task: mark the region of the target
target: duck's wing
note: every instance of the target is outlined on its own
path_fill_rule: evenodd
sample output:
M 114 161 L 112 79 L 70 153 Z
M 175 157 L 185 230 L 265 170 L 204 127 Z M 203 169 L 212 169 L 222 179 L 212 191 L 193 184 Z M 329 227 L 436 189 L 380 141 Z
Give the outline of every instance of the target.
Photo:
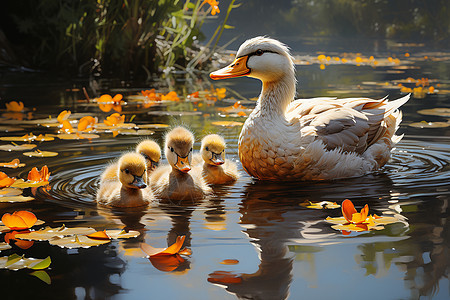
M 397 109 L 409 99 L 409 95 L 395 101 L 387 101 L 385 98 L 377 100 L 366 98 L 348 98 L 346 99 L 324 98 L 300 99 L 292 102 L 287 110 L 286 117 L 292 124 L 299 123 L 300 127 L 301 136 L 313 136 L 322 141 L 328 150 L 339 148 L 349 152 L 363 153 L 368 147 L 384 137 L 392 139 L 397 128 L 401 120 L 401 114 Z

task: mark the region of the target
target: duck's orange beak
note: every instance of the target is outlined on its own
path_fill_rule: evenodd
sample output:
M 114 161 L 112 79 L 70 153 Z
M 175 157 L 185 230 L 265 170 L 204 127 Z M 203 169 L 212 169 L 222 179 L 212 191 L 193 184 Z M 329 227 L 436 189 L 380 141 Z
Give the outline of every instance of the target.
M 176 165 L 175 163 L 175 167 L 181 171 L 181 172 L 186 173 L 190 171 L 191 170 L 188 158 L 188 156 L 187 156 L 184 158 L 182 158 L 178 156 L 178 159 Z
M 247 67 L 247 64 L 248 56 L 244 56 L 234 60 L 233 63 L 228 66 L 214 72 L 210 73 L 210 78 L 214 80 L 237 77 L 249 75 L 251 70 Z

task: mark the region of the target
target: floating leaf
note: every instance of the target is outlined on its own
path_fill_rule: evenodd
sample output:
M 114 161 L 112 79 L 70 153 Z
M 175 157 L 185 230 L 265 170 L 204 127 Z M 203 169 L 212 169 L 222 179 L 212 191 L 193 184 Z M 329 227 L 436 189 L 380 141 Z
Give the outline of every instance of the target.
M 0 242 L 0 251 L 8 250 L 12 248 L 8 243 Z
M 147 244 L 143 243 L 140 244 L 142 251 L 151 257 L 155 256 L 168 255 L 172 255 L 177 254 L 180 250 L 184 242 L 185 238 L 185 236 L 178 236 L 175 243 L 172 245 L 166 248 L 155 248 Z
M 100 136 L 96 134 L 82 133 L 62 133 L 54 136 L 58 137 L 60 139 L 67 140 L 71 140 L 88 139 L 95 139 L 100 137 Z
M 226 259 L 222 261 L 221 260 L 220 264 L 230 265 L 234 265 L 239 263 L 240 262 L 236 259 Z
M 20 145 L 14 144 L 9 144 L 7 145 L 2 145 L 0 146 L 0 150 L 7 151 L 19 151 L 30 150 L 36 147 L 36 145 L 34 144 L 24 144 Z
M 410 123 L 409 125 L 410 127 L 421 128 L 443 128 L 448 127 L 450 126 L 450 122 L 432 122 L 420 121 L 422 122 L 418 122 Z
M 110 237 L 114 239 L 125 239 L 138 237 L 140 235 L 139 231 L 129 230 L 131 231 L 119 230 L 106 230 L 106 234 Z
M 342 207 L 335 202 L 326 201 L 316 202 L 315 202 L 308 201 L 303 203 L 300 205 L 307 207 L 305 208 L 318 209 L 332 209 L 338 208 Z
M 7 141 L 22 141 L 24 142 L 37 141 L 41 142 L 46 141 L 50 141 L 54 140 L 54 138 L 50 136 L 41 134 L 38 136 L 36 136 L 32 133 L 21 136 L 16 136 L 4 137 L 0 137 L 0 140 Z
M 11 203 L 22 202 L 26 202 L 34 200 L 34 198 L 29 196 L 25 196 L 19 195 L 17 196 L 4 196 L 0 197 L 0 203 Z
M 87 235 L 95 233 L 95 229 L 88 227 L 79 227 L 69 228 L 64 226 L 55 228 L 47 227 L 40 230 L 34 231 L 27 233 L 20 234 L 16 234 L 16 238 L 26 240 L 46 241 L 58 238 L 61 238 L 69 236 L 80 235 L 80 236 Z
M 70 118 L 71 112 L 72 111 L 65 110 L 63 111 L 57 116 L 57 121 L 60 123 L 64 123 L 62 122 L 68 120 L 69 116 Z
M 30 268 L 38 266 L 39 269 L 47 268 L 50 264 L 51 263 L 50 256 L 44 259 L 28 258 L 23 257 L 25 256 L 20 256 L 16 254 L 13 254 L 7 257 L 0 257 L 0 269 L 6 269 L 15 270 L 27 268 L 32 269 Z
M 98 231 L 93 233 L 85 236 L 89 237 L 87 238 L 102 240 L 111 240 L 111 237 L 105 232 L 107 231 Z
M 242 122 L 232 121 L 214 121 L 216 122 L 212 122 L 211 124 L 216 126 L 231 127 L 240 126 L 244 124 Z
M 450 108 L 434 108 L 432 109 L 427 109 L 419 110 L 418 113 L 425 115 L 434 115 L 444 117 L 450 117 Z
M 17 159 L 14 159 L 10 162 L 8 162 L 0 163 L 0 167 L 13 168 L 24 167 L 25 165 L 24 163 L 20 163 L 20 160 L 16 158 Z
M 4 188 L 0 189 L 0 197 L 4 197 L 13 196 L 21 195 L 23 191 L 23 190 L 15 188 L 13 188 L 7 187 L 9 188 Z
M 45 164 L 41 169 L 40 171 L 35 167 L 28 173 L 27 177 L 28 181 L 33 182 L 48 182 L 50 173 L 49 172 L 48 168 Z
M 46 272 L 42 270 L 38 270 L 33 272 L 29 274 L 38 278 L 42 281 L 48 284 L 49 286 L 51 283 L 51 279 L 47 272 Z
M 160 255 L 148 257 L 153 266 L 157 269 L 164 272 L 169 272 L 173 271 L 177 268 L 178 268 L 181 263 L 185 261 L 184 260 L 179 254 L 176 254 L 172 255 Z
M 110 242 L 110 240 L 97 240 L 91 239 L 83 235 L 74 235 L 76 236 L 71 236 L 60 238 L 56 238 L 49 241 L 50 244 L 58 246 L 62 248 L 70 248 L 68 249 L 77 248 L 87 248 L 100 245 L 105 244 Z
M 10 178 L 6 173 L 2 172 L 0 172 L 0 188 L 9 187 L 14 183 L 15 183 L 16 179 L 14 178 Z
M 22 189 L 32 187 L 36 187 L 48 185 L 49 183 L 48 181 L 32 182 L 26 181 L 22 179 L 17 179 L 11 186 L 11 187 L 18 188 Z
M 165 124 L 159 124 L 155 123 L 157 124 L 144 124 L 138 125 L 139 128 L 144 129 L 166 129 L 170 127 L 169 125 Z
M 138 135 L 145 136 L 154 134 L 154 131 L 148 130 L 143 130 L 125 129 L 120 129 L 116 131 L 119 132 L 117 133 L 124 135 Z
M 91 116 L 86 116 L 82 118 L 81 118 L 78 124 L 78 131 L 89 131 L 93 129 L 94 129 L 95 124 L 98 122 L 97 118 L 95 118 Z
M 17 211 L 12 214 L 6 213 L 3 215 L 2 220 L 3 224 L 12 230 L 19 230 L 31 228 L 37 221 L 37 217 L 31 212 L 27 211 Z
M 37 151 L 29 152 L 24 152 L 23 155 L 30 157 L 53 157 L 58 155 L 58 153 L 56 152 L 47 151 L 35 150 Z

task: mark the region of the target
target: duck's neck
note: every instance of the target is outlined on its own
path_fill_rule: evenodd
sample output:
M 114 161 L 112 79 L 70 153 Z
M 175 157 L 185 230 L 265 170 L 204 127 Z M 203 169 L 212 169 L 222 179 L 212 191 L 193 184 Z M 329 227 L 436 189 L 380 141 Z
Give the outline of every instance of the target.
M 294 100 L 296 88 L 296 82 L 295 75 L 293 72 L 286 74 L 277 81 L 263 82 L 262 92 L 259 98 L 258 104 L 260 107 L 261 113 L 265 115 L 276 116 L 284 116 L 286 109 L 290 102 Z

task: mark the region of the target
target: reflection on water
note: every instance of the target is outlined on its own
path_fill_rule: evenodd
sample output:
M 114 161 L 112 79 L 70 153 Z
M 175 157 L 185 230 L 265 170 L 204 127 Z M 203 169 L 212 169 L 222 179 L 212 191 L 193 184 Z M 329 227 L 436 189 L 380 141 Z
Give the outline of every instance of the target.
M 133 149 L 140 137 L 105 134 L 98 140 L 60 141 L 39 144 L 40 150 L 55 151 L 60 155 L 50 158 L 22 158 L 20 152 L 1 152 L 1 162 L 17 157 L 28 164 L 24 169 L 7 170 L 9 175 L 24 178 L 31 167 L 47 164 L 51 173 L 49 190 L 40 187 L 36 192 L 37 201 L 19 204 L 0 204 L 0 214 L 17 210 L 31 210 L 50 226 L 90 226 L 99 230 L 121 228 L 140 231 L 140 237 L 88 249 L 68 250 L 50 246 L 45 242 L 36 242 L 28 251 L 17 248 L 1 252 L 1 256 L 14 253 L 39 258 L 52 257 L 52 265 L 48 272 L 52 282 L 49 286 L 25 270 L 17 271 L 0 270 L 1 283 L 9 287 L 1 293 L 7 299 L 29 298 L 37 294 L 46 299 L 137 299 L 157 297 L 196 299 L 300 299 L 324 299 L 348 293 L 350 285 L 352 294 L 372 298 L 372 291 L 379 299 L 415 299 L 425 296 L 435 299 L 444 299 L 449 297 L 449 216 L 450 140 L 447 129 L 421 129 L 406 127 L 407 123 L 421 121 L 422 117 L 415 112 L 419 109 L 445 105 L 446 96 L 428 95 L 423 100 L 412 99 L 404 108 L 404 125 L 399 130 L 406 135 L 393 153 L 392 158 L 381 172 L 363 177 L 329 182 L 270 183 L 250 179 L 240 167 L 242 176 L 234 185 L 214 187 L 215 197 L 196 203 L 181 204 L 155 203 L 144 209 L 122 210 L 97 207 L 94 199 L 99 177 L 104 167 L 124 151 Z M 193 111 L 194 103 L 182 103 L 153 107 L 136 117 L 135 122 L 175 124 L 188 124 L 198 137 L 194 149 L 198 151 L 202 135 L 214 132 L 224 135 L 228 146 L 228 159 L 237 160 L 237 140 L 240 128 L 213 127 L 210 122 L 222 119 L 213 106 L 200 108 L 195 113 L 178 115 L 180 111 Z M 324 218 L 341 216 L 341 210 L 312 210 L 300 205 L 306 201 L 331 201 L 340 203 L 346 198 L 351 199 L 358 210 L 368 203 L 371 213 L 396 215 L 402 222 L 390 224 L 380 231 L 361 232 L 344 235 L 330 227 Z M 301 96 L 319 96 L 329 85 L 345 87 L 361 81 L 382 81 L 410 75 L 375 74 L 352 65 L 341 68 L 328 67 L 326 73 L 320 74 L 307 68 L 300 71 L 305 78 L 300 85 L 309 87 Z M 142 241 L 155 247 L 168 247 L 181 235 L 187 236 L 184 245 L 192 249 L 191 257 L 175 257 L 170 261 L 147 260 L 138 246 Z M 259 85 L 252 81 L 231 83 L 233 88 L 251 98 L 258 93 Z M 75 100 L 67 97 L 62 108 L 85 113 L 92 112 L 93 106 L 77 105 Z M 24 134 L 37 128 L 34 124 L 19 123 Z M 154 139 L 161 143 L 165 130 L 155 130 Z M 240 262 L 235 265 L 219 264 L 225 259 L 235 259 Z M 35 118 L 47 118 L 47 111 L 35 112 Z M 61 111 L 59 107 L 46 109 L 53 115 Z M 374 97 L 390 92 L 380 89 Z M 215 106 L 229 106 L 226 101 Z M 16 118 L 27 119 L 27 114 Z M 167 110 L 167 114 L 154 113 Z

